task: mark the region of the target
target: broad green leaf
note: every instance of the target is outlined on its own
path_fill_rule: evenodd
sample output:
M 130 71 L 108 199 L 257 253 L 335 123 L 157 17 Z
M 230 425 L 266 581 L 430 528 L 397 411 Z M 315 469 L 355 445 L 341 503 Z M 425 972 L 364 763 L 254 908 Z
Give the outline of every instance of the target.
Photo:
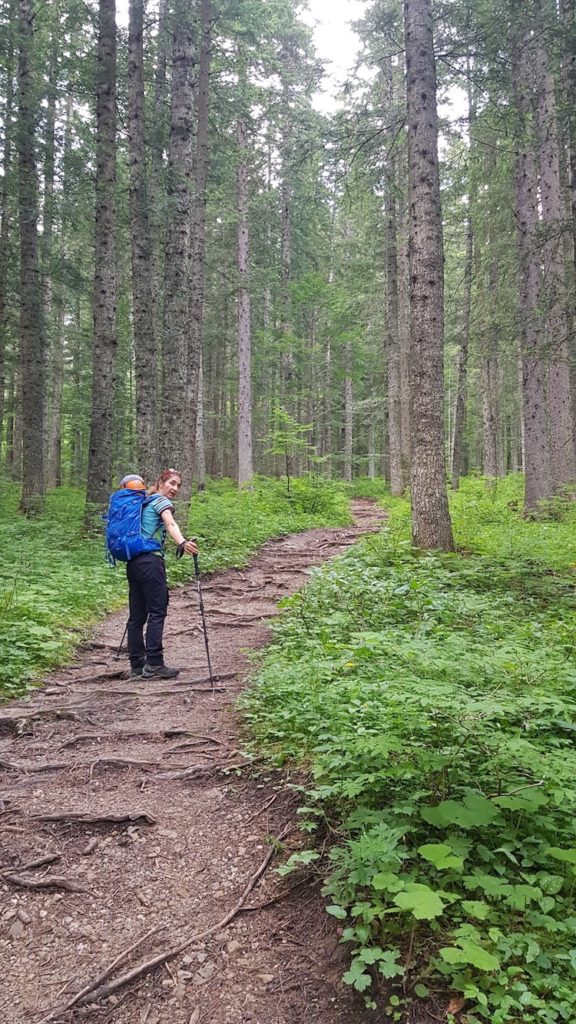
M 440 954 L 445 962 L 452 964 L 470 964 L 481 970 L 490 972 L 498 969 L 500 965 L 500 961 L 494 956 L 476 943 L 466 939 L 461 939 L 458 947 L 444 947 L 440 949 Z
M 485 920 L 490 912 L 490 907 L 486 902 L 482 901 L 464 900 L 461 905 L 466 914 L 479 920 Z
M 441 915 L 444 909 L 444 905 L 438 894 L 427 886 L 419 883 L 409 883 L 404 891 L 396 895 L 393 902 L 403 910 L 411 911 L 417 920 L 430 920 Z
M 377 891 L 398 892 L 404 887 L 404 883 L 397 875 L 392 872 L 378 872 L 372 879 L 372 885 Z
M 388 979 L 399 976 L 403 976 L 405 972 L 403 966 L 397 962 L 400 955 L 400 950 L 395 949 L 391 950 L 387 950 L 381 958 L 378 965 L 378 972 Z
M 553 857 L 558 860 L 564 862 L 574 865 L 576 865 L 576 848 L 564 849 L 556 847 L 551 847 L 546 850 L 546 854 Z
M 444 827 L 455 824 L 463 828 L 472 828 L 490 824 L 499 816 L 499 810 L 491 801 L 479 795 L 471 793 L 466 796 L 463 801 L 446 800 L 433 807 L 425 807 L 421 809 L 421 816 L 427 823 L 440 827 Z
M 336 905 L 331 905 L 326 907 L 326 912 L 338 919 L 345 919 L 347 916 L 346 910 L 342 906 Z
M 451 847 L 446 844 L 426 844 L 418 848 L 418 852 L 422 857 L 430 862 L 439 870 L 452 868 L 458 870 L 463 867 L 463 859 L 454 854 Z

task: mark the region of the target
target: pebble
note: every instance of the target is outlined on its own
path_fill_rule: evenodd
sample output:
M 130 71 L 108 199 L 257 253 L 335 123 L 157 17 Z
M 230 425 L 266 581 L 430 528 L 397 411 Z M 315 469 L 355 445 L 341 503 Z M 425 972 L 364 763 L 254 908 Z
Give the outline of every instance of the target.
M 18 908 L 17 912 L 17 916 L 22 923 L 26 925 L 31 923 L 31 918 L 29 914 L 22 908 Z
M 13 938 L 17 938 L 21 937 L 25 929 L 23 923 L 19 919 L 15 919 L 12 924 L 9 930 L 9 935 Z

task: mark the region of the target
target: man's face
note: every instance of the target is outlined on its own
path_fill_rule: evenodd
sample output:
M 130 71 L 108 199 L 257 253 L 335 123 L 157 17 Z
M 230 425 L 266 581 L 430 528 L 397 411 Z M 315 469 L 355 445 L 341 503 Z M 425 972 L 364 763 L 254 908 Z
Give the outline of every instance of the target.
M 178 475 L 174 474 L 165 481 L 162 486 L 162 491 L 168 498 L 172 499 L 176 498 L 181 485 L 181 480 Z

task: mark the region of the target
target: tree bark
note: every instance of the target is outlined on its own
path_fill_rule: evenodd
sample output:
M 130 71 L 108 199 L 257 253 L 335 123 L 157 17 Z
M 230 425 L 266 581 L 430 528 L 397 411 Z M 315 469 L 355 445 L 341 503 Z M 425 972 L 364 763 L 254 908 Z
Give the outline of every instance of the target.
M 251 346 L 250 299 L 248 274 L 249 270 L 248 188 L 247 146 L 248 141 L 245 121 L 241 117 L 237 123 L 237 141 L 239 153 L 237 172 L 238 230 L 237 264 L 239 281 L 238 300 L 238 364 L 239 380 L 238 403 L 238 487 L 246 486 L 253 478 L 252 429 Z
M 468 199 L 466 219 L 466 242 L 464 272 L 464 287 L 462 325 L 457 363 L 457 380 L 452 441 L 451 484 L 454 490 L 459 489 L 460 477 L 465 473 L 466 456 L 465 445 L 466 409 L 468 356 L 471 322 L 472 296 L 472 284 L 474 260 L 474 233 L 473 212 L 476 190 L 469 180 L 468 187 Z M 467 95 L 468 105 L 468 132 L 470 137 L 475 123 L 476 115 L 476 104 L 470 79 L 472 70 L 471 61 L 468 56 L 467 61 L 468 83 Z M 469 168 L 473 157 L 472 138 L 469 138 Z
M 145 0 L 130 0 L 129 10 L 128 57 L 128 137 L 132 282 L 135 370 L 137 461 L 138 472 L 148 481 L 152 480 L 156 469 L 157 415 L 157 351 L 155 333 L 155 282 L 145 162 L 144 73 L 144 24 Z
M 550 355 L 548 394 L 550 421 L 550 445 L 552 480 L 554 491 L 576 479 L 576 459 L 568 346 L 569 328 L 563 246 L 567 212 L 564 208 L 560 175 L 560 161 L 554 80 L 552 75 L 542 34 L 537 32 L 536 71 L 538 95 L 538 121 L 542 222 L 544 233 L 543 286 L 541 300 L 547 320 Z
M 398 186 L 396 168 L 397 163 L 391 141 L 387 161 L 385 190 L 386 222 L 386 250 L 385 254 L 386 270 L 387 310 L 386 324 L 388 365 L 388 429 L 390 488 L 392 496 L 401 496 L 404 487 L 402 464 L 401 411 L 401 380 L 399 320 L 398 269 L 398 232 L 396 195 Z M 393 71 L 390 58 L 383 69 L 385 109 L 394 110 Z
M 173 466 L 180 469 L 184 461 L 187 446 L 194 444 L 194 437 L 188 437 L 185 429 L 187 389 L 189 310 L 191 248 L 191 208 L 193 161 L 193 80 L 194 48 L 190 9 L 185 0 L 178 0 L 175 6 L 175 27 L 173 39 L 173 52 L 170 141 L 168 163 L 168 214 L 164 282 L 164 310 L 163 321 L 160 459 L 163 466 Z
M 351 482 L 353 474 L 352 469 L 353 443 L 353 397 L 352 374 L 352 347 L 351 343 L 348 339 L 345 344 L 344 391 L 344 450 L 343 477 L 346 482 Z
M 96 196 L 94 306 L 94 329 L 92 371 L 92 402 L 88 464 L 86 521 L 89 526 L 95 525 L 94 512 L 105 507 L 111 486 L 113 441 L 113 404 L 115 380 L 115 357 L 117 348 L 116 311 L 117 278 L 116 270 L 116 43 L 115 0 L 99 0 L 96 127 Z
M 199 491 L 204 491 L 206 483 L 206 459 L 205 442 L 204 419 L 204 383 L 202 351 L 200 351 L 200 360 L 198 380 L 198 395 L 196 425 L 196 443 L 195 447 L 196 455 L 196 480 Z
M 6 66 L 6 88 L 4 114 L 4 134 L 2 158 L 2 176 L 0 182 L 0 451 L 2 446 L 4 418 L 4 405 L 6 386 L 6 360 L 9 331 L 7 308 L 8 271 L 10 255 L 10 236 L 11 222 L 10 189 L 9 185 L 12 175 L 12 156 L 14 89 L 14 53 L 13 36 L 10 32 L 7 41 Z M 13 17 L 14 4 L 12 2 L 9 13 Z
M 34 515 L 43 511 L 45 488 L 44 443 L 46 359 L 46 343 L 42 307 L 37 225 L 38 217 L 37 178 L 34 147 L 36 115 L 32 63 L 34 40 L 34 11 L 32 0 L 19 0 L 19 79 L 18 110 L 19 206 L 20 245 L 20 286 L 21 290 L 20 323 L 22 390 L 24 396 L 22 428 L 22 487 L 20 503 L 21 510 L 27 515 Z
M 430 0 L 405 0 L 404 13 L 406 46 L 409 161 L 411 352 L 410 364 L 412 445 L 411 495 L 413 543 L 419 547 L 453 550 L 453 542 L 446 487 L 443 424 L 443 247 L 439 181 L 436 82 Z
M 515 174 L 520 284 L 520 308 L 522 367 L 522 386 L 524 417 L 524 433 L 525 509 L 532 512 L 541 500 L 549 498 L 552 493 L 552 482 L 546 410 L 546 368 L 542 353 L 541 319 L 538 306 L 540 286 L 540 264 L 537 246 L 538 232 L 538 180 L 534 147 L 533 116 L 533 97 L 531 84 L 532 44 L 530 34 L 527 30 L 524 36 L 514 41 L 512 68 L 515 103 L 519 116 Z
M 201 37 L 196 105 L 197 115 L 195 162 L 195 179 L 192 236 L 190 326 L 190 337 L 188 351 L 187 386 L 187 400 L 188 432 L 196 437 L 196 452 L 199 444 L 198 429 L 200 373 L 204 338 L 203 323 L 205 280 L 206 216 L 208 161 L 208 147 L 209 83 L 213 19 L 213 13 L 210 0 L 201 0 L 200 6 L 201 28 Z M 183 497 L 189 500 L 194 466 L 187 460 L 184 465 Z M 203 430 L 203 417 L 200 417 L 200 430 Z
M 468 352 L 470 336 L 472 278 L 474 246 L 474 237 L 472 216 L 469 197 L 467 216 L 466 239 L 466 251 L 464 273 L 464 286 L 463 319 L 460 344 L 457 365 L 457 383 L 452 445 L 452 487 L 455 491 L 459 488 L 460 478 L 465 470 L 465 435 Z

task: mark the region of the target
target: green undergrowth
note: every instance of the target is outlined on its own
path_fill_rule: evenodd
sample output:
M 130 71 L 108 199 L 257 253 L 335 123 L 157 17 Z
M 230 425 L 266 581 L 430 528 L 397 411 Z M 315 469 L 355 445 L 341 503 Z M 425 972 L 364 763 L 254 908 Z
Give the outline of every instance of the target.
M 103 536 L 95 540 L 84 537 L 82 527 L 84 496 L 80 490 L 63 489 L 49 493 L 46 511 L 38 520 L 27 520 L 18 513 L 18 488 L 3 483 L 0 493 L 0 698 L 19 695 L 45 671 L 66 661 L 93 623 L 126 602 L 127 592 L 124 566 L 111 569 L 105 559 Z M 201 550 L 200 563 L 202 572 L 242 565 L 259 545 L 271 536 L 304 530 L 321 525 L 339 525 L 349 521 L 347 497 L 341 487 L 314 479 L 293 481 L 289 497 L 280 481 L 257 480 L 253 490 L 239 493 L 231 481 L 215 482 L 193 500 L 188 533 L 198 535 Z M 175 560 L 170 540 L 167 566 L 171 584 L 182 583 L 193 575 L 192 559 Z
M 470 480 L 452 502 L 455 534 L 465 554 L 441 555 L 414 551 L 410 546 L 407 503 L 390 501 L 391 520 L 384 530 L 315 572 L 306 591 L 289 599 L 253 685 L 241 704 L 256 744 L 280 763 L 297 763 L 311 778 L 303 793 L 302 828 L 318 838 L 288 860 L 285 872 L 320 860 L 319 847 L 329 850 L 329 868 L 322 862 L 329 913 L 339 919 L 352 961 L 344 979 L 371 1000 L 381 998 L 392 1020 L 407 1020 L 407 1001 L 454 992 L 464 999 L 466 1022 L 576 1021 L 576 836 L 576 697 L 574 563 L 576 544 L 571 508 L 553 510 L 557 521 L 525 523 L 515 509 L 519 480 L 506 481 L 495 494 L 480 480 Z

